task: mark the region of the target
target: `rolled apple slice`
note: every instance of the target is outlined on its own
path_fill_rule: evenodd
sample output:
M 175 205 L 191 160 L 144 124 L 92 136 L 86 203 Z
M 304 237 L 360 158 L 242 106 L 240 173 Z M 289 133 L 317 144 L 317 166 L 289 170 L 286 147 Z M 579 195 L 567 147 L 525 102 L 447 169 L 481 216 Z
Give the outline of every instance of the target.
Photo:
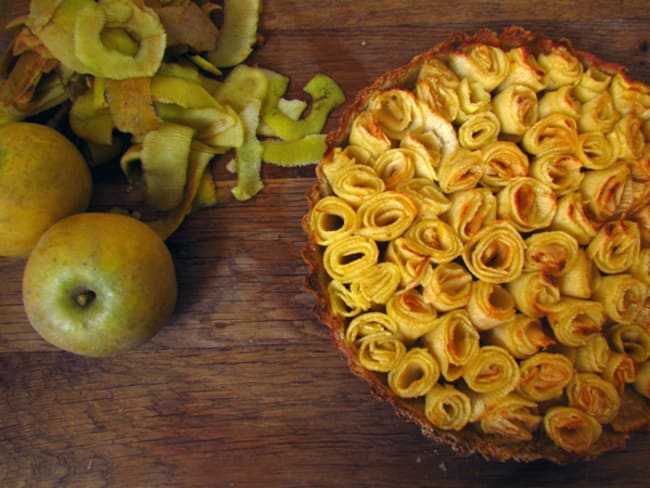
M 578 137 L 578 145 L 576 155 L 580 160 L 582 164 L 585 168 L 596 170 L 605 169 L 613 165 L 617 159 L 617 155 L 610 139 L 603 132 L 595 131 L 581 132 Z
M 591 337 L 601 332 L 606 318 L 603 305 L 596 301 L 563 297 L 558 303 L 556 308 L 548 314 L 547 319 L 557 341 L 561 344 L 568 346 L 575 347 L 584 346 Z
M 369 153 L 373 158 L 378 156 L 391 148 L 392 144 L 389 138 L 384 132 L 373 113 L 365 110 L 355 117 L 351 125 L 349 138 L 350 144 L 356 145 Z
M 631 175 L 634 179 L 642 182 L 646 182 L 650 181 L 650 143 L 644 144 L 644 147 L 641 156 L 635 161 L 630 163 L 631 167 Z
M 367 268 L 378 262 L 379 252 L 376 242 L 367 236 L 352 235 L 336 241 L 325 249 L 323 257 L 323 265 L 326 271 L 332 279 L 336 279 L 345 282 L 349 282 L 353 280 L 358 276 Z
M 434 131 L 429 131 L 425 133 L 406 134 L 399 142 L 399 148 L 414 152 L 418 157 L 413 159 L 417 164 L 415 165 L 416 171 L 416 178 L 420 178 L 432 182 L 437 181 L 437 169 L 442 158 L 443 143 Z
M 650 362 L 645 362 L 639 366 L 638 373 L 634 383 L 634 387 L 636 391 L 646 398 L 650 398 Z
M 634 323 L 639 313 L 643 309 L 648 293 L 648 287 L 642 282 L 627 274 L 606 275 L 599 279 L 594 289 L 593 298 L 603 304 L 606 313 L 612 321 L 624 324 Z
M 492 97 L 490 91 L 486 90 L 484 86 L 478 82 L 472 81 L 467 78 L 462 78 L 457 88 L 457 92 L 460 110 L 455 121 L 461 122 L 465 121 L 470 115 L 484 111 L 490 110 Z
M 424 396 L 438 381 L 440 374 L 440 370 L 436 361 L 425 348 L 414 347 L 408 350 L 395 367 L 390 370 L 387 377 L 388 385 L 393 392 L 402 398 L 415 398 Z
M 526 176 L 529 174 L 530 163 L 527 155 L 514 143 L 510 141 L 497 141 L 482 148 L 481 153 L 483 157 L 485 167 L 483 176 L 480 181 L 486 187 L 497 190 L 507 185 L 508 182 L 516 178 Z
M 520 380 L 520 370 L 519 365 L 511 354 L 506 350 L 497 346 L 485 345 L 480 347 L 479 351 L 466 367 L 462 377 L 470 390 L 477 393 L 498 393 L 504 396 L 515 389 Z
M 501 130 L 501 123 L 495 114 L 490 111 L 485 111 L 474 114 L 467 118 L 461 125 L 458 130 L 458 139 L 461 146 L 470 150 L 474 150 L 479 149 L 486 145 L 497 141 L 498 136 Z
M 442 160 L 438 169 L 438 184 L 443 191 L 447 194 L 476 187 L 483 175 L 484 171 L 484 165 L 480 152 L 476 151 L 471 151 L 465 148 L 461 148 Z
M 380 262 L 370 266 L 361 271 L 350 284 L 350 291 L 355 300 L 359 303 L 368 303 L 370 307 L 377 305 L 383 305 L 390 299 L 397 289 L 400 283 L 401 277 L 400 271 L 397 265 L 389 262 Z
M 517 359 L 524 359 L 537 353 L 541 349 L 545 349 L 556 342 L 545 332 L 540 320 L 517 313 L 514 318 L 491 329 L 483 335 L 486 343 L 499 346 L 505 349 Z
M 419 215 L 430 217 L 434 217 L 442 214 L 450 208 L 451 204 L 448 198 L 437 185 L 435 182 L 425 178 L 414 178 L 397 186 L 396 191 L 404 193 L 411 198 L 417 207 Z
M 568 47 L 561 45 L 557 45 L 548 51 L 539 54 L 537 60 L 545 74 L 544 78 L 546 82 L 546 89 L 551 90 L 559 88 L 566 85 L 574 86 L 579 82 L 584 71 L 584 66 L 580 59 L 575 55 L 571 51 Z
M 514 319 L 516 312 L 514 299 L 508 290 L 499 284 L 485 282 L 479 280 L 473 284 L 470 298 L 467 308 L 470 318 L 475 327 L 480 331 L 486 331 L 494 328 L 503 323 Z
M 538 100 L 536 92 L 526 85 L 513 85 L 509 86 L 497 94 L 493 99 L 493 110 L 500 124 L 501 132 L 505 134 L 520 136 L 524 134 L 539 118 L 538 107 Z
M 354 151 L 354 146 L 348 146 L 344 149 L 338 148 L 338 147 L 326 152 L 321 160 L 317 171 L 322 174 L 330 185 L 339 177 L 344 170 L 354 166 L 357 162 Z
M 454 72 L 450 69 L 440 60 L 433 58 L 424 63 L 420 70 L 415 87 L 415 93 L 418 99 L 427 104 L 430 109 L 438 113 L 451 122 L 456 119 L 460 110 L 460 105 L 457 91 L 457 87 L 460 81 Z
M 587 299 L 591 297 L 593 287 L 599 275 L 598 271 L 594 263 L 589 258 L 583 249 L 579 248 L 576 254 L 576 258 L 573 263 L 558 279 L 559 288 L 562 294 L 570 297 Z
M 522 46 L 510 48 L 506 53 L 506 55 L 510 63 L 510 69 L 508 75 L 496 91 L 500 91 L 512 85 L 524 85 L 529 87 L 535 92 L 539 92 L 546 88 L 546 83 L 544 80 L 544 73 L 535 56 L 530 50 Z
M 646 361 L 650 358 L 650 332 L 645 328 L 637 324 L 615 324 L 607 328 L 606 335 L 610 343 L 613 350 L 620 353 L 624 353 L 631 357 L 637 363 L 642 363 Z
M 480 420 L 480 429 L 487 434 L 492 434 L 509 439 L 517 441 L 530 441 L 542 422 L 542 417 L 537 413 L 538 407 L 536 403 L 526 399 L 515 393 L 511 393 L 500 399 L 493 405 L 488 408 Z
M 618 163 L 607 169 L 586 172 L 580 188 L 582 194 L 592 217 L 599 222 L 603 222 L 608 220 L 615 216 L 620 212 L 626 185 L 630 172 L 629 167 L 623 163 Z
M 513 297 L 517 308 L 526 315 L 536 318 L 540 318 L 550 313 L 558 308 L 561 296 L 557 281 L 551 274 L 543 271 L 525 272 L 513 280 L 507 283 L 506 287 Z
M 368 198 L 360 205 L 357 211 L 360 224 L 359 234 L 380 241 L 390 241 L 402 235 L 411 225 L 417 216 L 417 208 L 414 202 L 405 194 L 393 191 L 384 191 Z
M 444 430 L 449 430 L 460 431 L 469 423 L 471 412 L 471 405 L 469 397 L 451 384 L 437 384 L 425 395 L 425 400 L 424 413 L 426 417 L 434 426 Z
M 429 262 L 429 257 L 425 254 L 414 249 L 409 241 L 402 237 L 390 241 L 384 254 L 385 260 L 397 265 L 401 276 L 401 284 L 402 288 L 411 288 L 421 283 L 425 276 Z
M 436 84 L 449 87 L 455 87 L 459 84 L 460 80 L 454 71 L 441 59 L 434 57 L 425 59 L 418 74 L 418 80 L 435 80 Z
M 449 65 L 460 78 L 465 78 L 481 84 L 488 92 L 493 90 L 497 87 L 505 80 L 509 73 L 510 67 L 510 63 L 505 53 L 501 48 L 484 44 L 475 44 L 469 46 L 461 51 L 457 51 L 450 54 L 447 61 Z
M 632 113 L 640 117 L 647 113 L 648 108 L 650 108 L 650 91 L 646 85 L 640 82 L 631 80 L 624 72 L 619 70 L 612 79 L 609 88 L 616 110 L 625 115 Z
M 354 208 L 358 208 L 363 201 L 384 191 L 386 185 L 383 181 L 371 167 L 363 165 L 355 165 L 344 168 L 341 172 L 337 174 L 335 179 L 331 181 L 332 187 L 336 195 L 345 201 Z
M 602 433 L 602 426 L 594 417 L 576 408 L 565 406 L 555 406 L 546 411 L 543 423 L 544 429 L 549 438 L 559 447 L 569 452 L 582 453 L 586 453 L 600 437 Z
M 554 218 L 557 206 L 557 198 L 550 187 L 541 181 L 531 177 L 521 177 L 511 181 L 497 193 L 497 206 L 499 218 L 509 220 L 519 232 L 529 232 L 548 227 Z
M 576 370 L 582 372 L 602 373 L 607 364 L 611 350 L 606 338 L 600 334 L 595 334 L 587 338 L 583 345 L 572 350 L 573 352 L 570 356 L 573 360 Z
M 640 251 L 639 255 L 629 270 L 630 274 L 639 280 L 644 282 L 646 285 L 650 286 L 650 248 L 645 247 Z
M 554 113 L 561 113 L 577 119 L 581 111 L 582 104 L 577 98 L 575 91 L 575 87 L 571 85 L 566 85 L 554 90 L 548 91 L 539 99 L 538 108 L 540 119 Z
M 575 238 L 580 245 L 587 245 L 597 233 L 600 224 L 589 217 L 588 209 L 590 200 L 586 199 L 580 192 L 573 192 L 565 195 L 560 198 L 557 203 L 557 208 L 550 225 L 551 229 L 565 232 Z
M 464 190 L 453 193 L 450 197 L 450 206 L 447 211 L 443 214 L 442 218 L 451 225 L 462 242 L 466 242 L 477 233 L 486 225 L 496 220 L 497 214 L 497 203 L 496 198 L 490 190 L 486 188 L 474 188 L 469 190 Z
M 568 193 L 579 189 L 584 177 L 582 170 L 582 163 L 576 155 L 569 153 L 550 151 L 535 158 L 531 163 L 530 172 L 531 176 L 546 184 L 558 197 Z
M 543 231 L 532 235 L 526 239 L 525 243 L 526 247 L 526 259 L 524 267 L 525 271 L 546 271 L 556 276 L 561 276 L 574 266 L 578 258 L 579 248 L 577 241 L 570 234 L 560 231 Z
M 467 367 L 475 358 L 479 352 L 480 342 L 479 334 L 473 325 L 466 311 L 459 309 L 445 313 L 437 319 L 428 333 L 422 337 L 422 342 L 438 362 L 442 376 L 448 381 L 455 381 L 465 373 Z
M 443 312 L 465 307 L 469 302 L 471 296 L 473 283 L 472 275 L 461 265 L 454 262 L 431 266 L 428 266 L 420 286 L 422 287 L 422 294 L 425 301 L 432 304 L 436 309 Z
M 435 218 L 424 218 L 415 222 L 409 227 L 404 236 L 410 248 L 429 257 L 431 262 L 437 264 L 448 263 L 454 260 L 461 254 L 463 245 L 451 226 L 442 220 Z
M 609 86 L 612 79 L 612 75 L 607 73 L 594 63 L 585 68 L 579 82 L 575 87 L 576 96 L 580 101 L 585 102 L 608 89 Z
M 638 159 L 642 155 L 645 144 L 645 138 L 642 129 L 643 121 L 635 115 L 631 114 L 627 114 L 616 123 L 612 131 L 608 136 L 610 139 L 617 155 L 618 159 Z
M 330 306 L 334 314 L 341 317 L 353 317 L 365 311 L 371 306 L 367 301 L 361 303 L 357 301 L 359 296 L 354 296 L 347 285 L 338 280 L 334 279 L 329 282 L 327 286 L 327 291 L 330 297 Z
M 323 246 L 328 246 L 337 240 L 355 233 L 359 227 L 359 223 L 356 211 L 341 198 L 334 196 L 327 196 L 318 201 L 315 205 L 310 215 L 310 229 L 314 236 L 316 243 Z
M 421 104 L 421 108 L 423 116 L 423 126 L 419 132 L 414 134 L 420 141 L 425 142 L 428 147 L 434 147 L 440 153 L 440 157 L 443 159 L 457 151 L 459 146 L 456 130 L 453 124 L 447 119 L 440 114 L 434 111 L 426 105 Z
M 628 220 L 616 220 L 618 221 L 608 222 L 601 228 L 588 246 L 586 250 L 588 257 L 593 260 L 596 265 L 602 272 L 611 274 L 622 273 L 630 269 L 639 256 L 641 245 L 641 241 L 640 232 L 638 226 L 634 221 Z
M 650 205 L 650 185 L 645 181 L 638 181 L 631 177 L 626 181 L 619 209 L 621 218 L 628 219 L 639 211 L 642 211 Z M 631 166 L 635 163 L 629 162 L 630 166 Z
M 650 247 L 650 205 L 637 211 L 628 218 L 637 223 L 640 232 L 641 240 L 643 247 Z
M 407 183 L 415 177 L 424 178 L 433 181 L 435 174 L 431 157 L 425 152 L 412 150 L 412 149 L 400 147 L 391 149 L 379 156 L 373 164 L 374 169 L 385 184 L 387 189 L 392 190 L 398 186 Z
M 431 305 L 425 301 L 419 290 L 415 288 L 401 290 L 394 294 L 390 300 L 386 303 L 386 312 L 391 319 L 397 324 L 398 330 L 397 334 L 400 339 L 410 344 L 433 329 L 437 315 L 436 309 Z
M 512 281 L 522 274 L 525 256 L 525 244 L 520 234 L 510 223 L 502 221 L 497 221 L 486 226 L 466 243 L 462 256 L 465 263 L 472 274 L 480 280 L 492 283 L 504 283 Z
M 422 129 L 423 125 L 423 117 L 419 102 L 415 95 L 412 91 L 400 88 L 390 88 L 374 95 L 368 102 L 368 110 L 373 114 L 374 118 L 381 129 L 390 139 L 399 140 L 408 132 L 416 132 Z
M 532 401 L 539 402 L 551 400 L 560 397 L 571 380 L 574 373 L 573 364 L 565 355 L 558 353 L 540 352 L 522 361 L 520 365 L 521 379 L 517 387 L 517 391 L 524 397 Z
M 650 293 L 649 293 L 645 300 L 641 309 L 637 315 L 636 322 L 643 327 L 648 330 L 650 330 Z
M 471 363 L 466 368 L 462 377 L 472 404 L 471 422 L 475 422 L 484 416 L 486 411 L 502 398 L 514 391 L 519 381 L 520 375 L 519 366 L 515 359 L 504 349 L 497 346 L 484 345 Z
M 560 113 L 554 113 L 539 120 L 534 124 L 523 134 L 522 143 L 525 150 L 534 155 L 539 155 L 550 150 L 561 151 L 573 151 L 577 147 L 578 133 L 577 122 L 572 118 Z
M 611 351 L 607 363 L 602 373 L 603 378 L 612 383 L 621 394 L 628 383 L 629 384 L 634 383 L 637 377 L 637 369 L 636 364 L 632 358 L 626 354 Z
M 394 335 L 397 331 L 397 326 L 391 318 L 386 314 L 382 312 L 376 312 L 372 311 L 358 315 L 351 319 L 345 331 L 345 339 L 348 344 L 358 347 L 358 341 L 367 336 L 379 333 L 389 332 Z
M 400 364 L 407 352 L 406 347 L 402 342 L 392 334 L 385 332 L 380 332 L 365 336 L 358 341 L 357 352 L 359 362 L 364 368 L 368 370 L 382 373 L 386 373 L 392 370 Z
M 581 132 L 589 132 L 594 131 L 604 133 L 609 133 L 620 118 L 620 114 L 615 109 L 611 95 L 606 90 L 583 104 L 580 115 L 578 119 L 578 126 Z

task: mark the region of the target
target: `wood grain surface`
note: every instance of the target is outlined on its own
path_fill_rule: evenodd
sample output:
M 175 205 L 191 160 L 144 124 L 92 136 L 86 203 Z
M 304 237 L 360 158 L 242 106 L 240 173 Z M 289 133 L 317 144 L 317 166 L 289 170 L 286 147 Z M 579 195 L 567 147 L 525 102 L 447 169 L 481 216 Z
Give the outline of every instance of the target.
M 177 268 L 180 294 L 175 315 L 159 335 L 138 350 L 109 359 L 90 359 L 59 351 L 43 342 L 26 321 L 21 302 L 21 279 L 25 260 L 0 258 L 0 486 L 123 487 L 297 487 L 510 486 L 648 486 L 650 437 L 646 432 L 633 435 L 625 450 L 609 453 L 596 462 L 559 467 L 541 461 L 529 464 L 491 463 L 475 456 L 462 457 L 423 438 L 415 427 L 398 420 L 388 406 L 373 399 L 366 384 L 350 374 L 340 353 L 331 346 L 326 329 L 312 317 L 313 298 L 302 287 L 306 269 L 300 257 L 304 239 L 300 221 L 307 208 L 304 192 L 313 184 L 313 167 L 290 170 L 264 166 L 265 189 L 250 202 L 238 202 L 229 196 L 230 178 L 224 171 L 219 184 L 223 196 L 218 206 L 193 214 L 168 241 Z M 350 101 L 361 87 L 456 31 L 473 32 L 482 27 L 500 29 L 514 23 L 550 36 L 571 38 L 575 46 L 629 67 L 631 76 L 650 84 L 650 11 L 646 0 L 596 0 L 525 2 L 396 0 L 307 2 L 292 0 L 266 0 L 260 24 L 265 41 L 248 61 L 291 76 L 290 96 L 302 96 L 301 87 L 315 74 L 323 71 L 339 81 Z M 123 179 L 110 172 L 97 175 L 93 207 L 100 210 L 129 200 Z M 0 0 L 0 23 L 27 12 L 28 1 Z M 0 32 L 0 50 L 5 51 L 12 33 Z M 334 126 L 339 108 L 327 125 Z

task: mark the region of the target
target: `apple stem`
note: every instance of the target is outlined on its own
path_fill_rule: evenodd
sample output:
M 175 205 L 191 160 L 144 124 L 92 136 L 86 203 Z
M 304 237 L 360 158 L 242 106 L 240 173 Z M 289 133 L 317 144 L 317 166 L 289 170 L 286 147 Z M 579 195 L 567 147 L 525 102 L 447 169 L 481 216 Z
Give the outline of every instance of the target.
M 75 300 L 80 307 L 85 307 L 91 303 L 97 295 L 91 290 L 89 290 L 80 293 L 76 295 Z

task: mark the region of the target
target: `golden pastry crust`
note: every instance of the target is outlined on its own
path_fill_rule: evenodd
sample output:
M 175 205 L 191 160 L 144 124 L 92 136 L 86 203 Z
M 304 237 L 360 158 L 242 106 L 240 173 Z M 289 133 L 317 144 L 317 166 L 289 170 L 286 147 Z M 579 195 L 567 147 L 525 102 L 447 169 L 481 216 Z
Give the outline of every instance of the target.
M 629 322 L 629 304 L 599 296 L 615 275 L 622 293 L 648 286 L 633 276 L 645 261 L 639 256 L 647 246 L 647 211 L 650 199 L 642 173 L 650 145 L 650 89 L 625 77 L 625 68 L 573 48 L 569 40 L 554 41 L 514 25 L 500 33 L 485 29 L 473 35 L 459 33 L 382 76 L 358 93 L 342 114 L 338 127 L 327 135 L 328 151 L 316 170 L 317 181 L 306 194 L 310 210 L 301 223 L 308 237 L 302 256 L 310 268 L 304 284 L 316 297 L 315 315 L 330 329 L 333 344 L 347 357 L 350 370 L 368 383 L 373 396 L 390 404 L 399 417 L 419 425 L 424 436 L 449 445 L 460 454 L 478 453 L 487 459 L 529 461 L 542 458 L 560 464 L 593 458 L 624 445 L 629 433 L 650 426 L 650 408 L 645 378 L 634 383 L 635 368 L 647 370 L 648 299 L 638 305 L 639 327 L 614 328 L 616 313 Z M 351 277 L 327 271 L 322 259 L 330 243 L 311 227 L 323 219 L 312 214 L 337 193 L 331 182 L 355 165 L 363 168 L 345 211 L 332 210 L 333 216 L 351 214 L 325 228 L 329 236 L 340 232 L 373 240 L 381 256 L 401 278 L 384 278 L 393 296 L 359 304 L 357 288 L 343 283 Z M 464 353 L 463 361 L 494 354 L 501 358 L 472 373 L 483 383 L 496 371 L 495 378 L 508 377 L 499 390 L 471 391 L 460 367 L 436 356 L 451 348 Z M 597 378 L 596 386 L 612 398 L 608 410 L 593 417 L 599 405 L 589 405 L 576 393 L 578 373 L 585 379 Z M 356 324 L 353 332 L 347 327 L 361 311 L 376 315 L 368 327 L 375 351 L 365 348 L 361 359 L 358 345 L 369 341 L 349 339 L 365 326 Z M 634 238 L 640 249 L 629 249 L 624 257 L 615 255 L 616 244 L 591 244 L 625 234 L 635 225 L 639 228 Z M 554 399 L 536 400 L 524 383 L 534 376 L 541 385 L 557 380 Z M 338 258 L 330 268 L 365 268 L 366 251 L 356 250 Z M 438 267 L 459 287 L 436 300 L 431 291 L 443 289 L 431 276 Z M 462 309 L 463 323 L 475 320 L 475 332 L 456 324 L 443 334 L 442 316 Z M 415 303 L 416 317 L 399 316 L 394 301 Z M 463 269 L 485 284 L 472 299 Z M 367 114 L 378 107 L 387 107 L 379 132 Z M 585 106 L 606 107 L 598 112 L 606 120 L 594 120 L 578 110 Z M 364 364 L 376 364 L 365 354 L 378 354 L 392 365 L 371 370 Z M 417 98 L 438 104 L 439 110 L 416 111 Z M 445 418 L 435 400 L 448 404 L 458 418 Z M 507 314 L 511 328 L 502 328 L 496 312 Z M 553 330 L 563 325 L 573 333 L 570 340 Z M 552 237 L 569 229 L 575 232 L 562 242 Z M 572 424 L 580 427 L 579 435 L 563 437 Z M 437 75 L 437 85 L 423 75 L 424 67 Z M 478 246 L 483 254 L 472 264 L 469 254 Z M 425 126 L 437 143 L 420 136 Z M 433 162 L 427 167 L 420 158 L 426 151 Z M 382 168 L 365 171 L 379 157 Z M 574 313 L 562 312 L 566 303 L 575 305 Z M 355 212 L 367 221 L 352 224 Z M 617 162 L 611 161 L 612 146 L 616 146 Z M 417 324 L 418 317 L 429 317 L 426 324 Z M 487 268 L 484 276 L 471 268 Z M 637 99 L 629 92 L 642 88 Z M 495 268 L 494 259 L 503 261 L 503 266 Z M 567 176 L 553 182 L 559 171 Z M 534 284 L 537 294 L 526 293 Z M 600 135 L 607 124 L 607 137 Z

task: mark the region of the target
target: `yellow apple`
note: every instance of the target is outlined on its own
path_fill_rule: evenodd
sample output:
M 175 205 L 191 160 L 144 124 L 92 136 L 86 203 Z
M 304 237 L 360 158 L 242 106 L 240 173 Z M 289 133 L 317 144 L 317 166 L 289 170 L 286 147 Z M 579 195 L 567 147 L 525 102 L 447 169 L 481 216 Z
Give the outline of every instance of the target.
M 164 241 L 146 224 L 134 218 L 120 214 L 87 212 L 66 217 L 51 226 L 43 235 L 30 254 L 25 267 L 23 279 L 23 302 L 28 319 L 36 331 L 47 341 L 57 347 L 77 354 L 98 357 L 109 356 L 135 348 L 155 335 L 173 313 L 177 296 L 176 274 L 172 257 Z
M 45 125 L 25 122 L 15 122 L 0 126 L 0 256 L 26 256 L 46 229 L 63 217 L 86 210 L 91 197 L 92 183 L 91 173 L 86 162 L 76 146 L 59 132 Z

